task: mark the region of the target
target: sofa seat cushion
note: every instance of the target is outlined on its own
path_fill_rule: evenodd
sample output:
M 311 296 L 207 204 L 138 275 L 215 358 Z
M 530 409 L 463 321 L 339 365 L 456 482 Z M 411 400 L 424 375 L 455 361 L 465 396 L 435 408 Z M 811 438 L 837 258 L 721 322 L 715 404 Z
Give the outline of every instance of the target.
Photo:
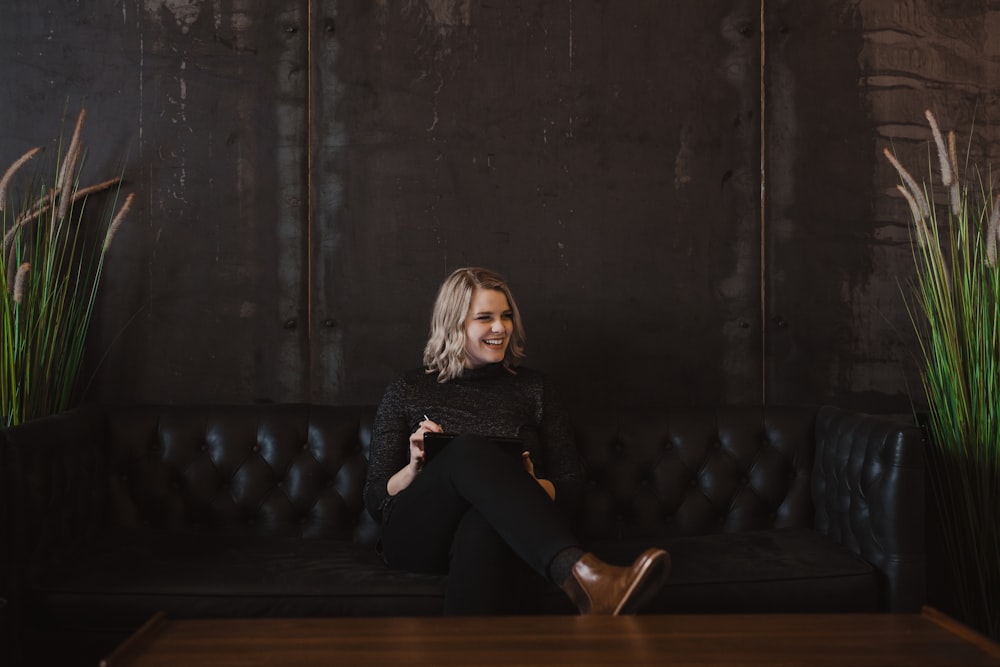
M 878 590 L 875 571 L 868 563 L 811 529 L 783 529 L 779 530 L 706 535 L 662 540 L 658 544 L 672 553 L 672 570 L 667 585 L 659 595 L 643 609 L 647 613 L 752 613 L 853 612 L 876 611 Z M 650 542 L 598 543 L 592 545 L 595 552 L 609 561 L 624 564 L 629 563 Z
M 97 630 L 132 630 L 158 610 L 175 617 L 426 615 L 441 614 L 444 577 L 397 572 L 385 566 L 371 548 L 341 541 L 269 537 L 163 533 L 150 532 L 123 535 L 102 541 L 34 580 L 28 588 L 26 602 L 29 624 L 53 630 L 86 625 Z M 642 610 L 646 613 L 853 612 L 877 609 L 877 586 L 873 567 L 809 528 L 675 538 L 659 543 L 672 553 L 673 568 L 666 588 Z M 528 589 L 527 613 L 574 613 L 568 601 L 555 587 L 539 580 Z M 587 547 L 610 562 L 626 564 L 652 542 L 598 542 Z
M 442 577 L 395 572 L 384 565 L 372 547 L 339 540 L 315 540 L 296 538 L 143 532 L 120 535 L 89 546 L 84 553 L 61 559 L 63 563 L 34 578 L 25 594 L 29 621 L 48 627 L 88 625 L 97 628 L 133 627 L 161 609 L 170 617 L 207 617 L 421 615 L 441 613 Z

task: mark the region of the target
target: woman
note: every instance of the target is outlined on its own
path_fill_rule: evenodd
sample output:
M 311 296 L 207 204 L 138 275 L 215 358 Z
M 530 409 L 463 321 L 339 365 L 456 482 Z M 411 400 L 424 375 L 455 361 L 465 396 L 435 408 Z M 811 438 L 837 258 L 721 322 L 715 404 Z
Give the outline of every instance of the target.
M 566 418 L 554 394 L 540 373 L 517 367 L 524 355 L 524 331 L 514 297 L 502 276 L 482 268 L 462 268 L 451 274 L 441 286 L 433 310 L 430 336 L 424 352 L 424 368 L 404 375 L 388 387 L 375 418 L 365 500 L 369 513 L 382 524 L 381 553 L 388 566 L 415 572 L 447 572 L 445 614 L 494 614 L 515 612 L 514 580 L 524 563 L 562 588 L 582 613 L 628 614 L 660 588 L 669 568 L 669 554 L 650 548 L 629 567 L 610 566 L 580 548 L 559 506 L 572 506 L 582 493 L 583 476 Z M 428 432 L 461 434 L 425 465 L 424 435 Z M 524 452 L 519 459 L 504 451 L 492 436 L 521 438 Z

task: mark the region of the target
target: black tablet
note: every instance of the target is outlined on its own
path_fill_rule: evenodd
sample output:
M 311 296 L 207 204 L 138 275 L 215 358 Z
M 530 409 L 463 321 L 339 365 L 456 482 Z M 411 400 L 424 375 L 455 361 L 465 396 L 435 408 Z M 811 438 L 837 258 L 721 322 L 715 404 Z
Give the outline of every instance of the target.
M 459 434 L 449 433 L 426 432 L 424 436 L 424 463 L 428 463 Z M 516 459 L 520 459 L 525 449 L 523 440 L 515 437 L 497 436 L 485 436 L 492 442 Z

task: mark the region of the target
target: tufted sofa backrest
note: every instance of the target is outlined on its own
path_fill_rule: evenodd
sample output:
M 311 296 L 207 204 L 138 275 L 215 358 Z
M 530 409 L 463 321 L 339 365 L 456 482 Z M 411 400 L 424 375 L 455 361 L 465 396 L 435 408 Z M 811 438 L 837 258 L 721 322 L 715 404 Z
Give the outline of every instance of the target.
M 362 495 L 374 408 L 306 405 L 204 406 L 136 406 L 107 408 L 103 445 L 107 447 L 108 519 L 119 525 L 178 530 L 205 530 L 373 541 L 378 531 L 363 507 Z M 587 474 L 587 493 L 575 526 L 583 539 L 659 537 L 812 525 L 810 480 L 815 444 L 816 408 L 787 407 L 727 407 L 712 410 L 687 408 L 631 415 L 589 413 L 578 421 L 577 441 Z
M 809 484 L 815 447 L 816 408 L 806 407 L 759 407 L 686 408 L 634 415 L 588 414 L 573 421 L 580 426 L 576 439 L 588 474 L 588 492 L 577 530 L 588 538 L 666 537 L 775 528 L 810 526 L 814 517 Z
M 370 541 L 374 527 L 363 508 L 362 489 L 367 469 L 366 450 L 373 408 L 306 405 L 202 406 L 145 406 L 108 408 L 104 441 L 109 468 L 109 519 L 119 525 L 178 530 L 205 530 Z

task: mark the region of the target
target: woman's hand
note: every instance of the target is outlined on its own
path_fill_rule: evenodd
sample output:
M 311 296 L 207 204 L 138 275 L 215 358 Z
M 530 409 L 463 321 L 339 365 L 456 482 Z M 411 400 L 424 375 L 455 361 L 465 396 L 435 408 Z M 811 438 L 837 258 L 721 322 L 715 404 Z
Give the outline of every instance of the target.
M 417 430 L 412 433 L 409 439 L 410 458 L 409 465 L 416 473 L 422 468 L 424 461 L 424 435 L 428 432 L 434 432 L 439 433 L 443 432 L 443 428 L 438 424 L 426 418 L 419 423 Z
M 442 426 L 428 419 L 425 419 L 419 423 L 417 428 L 411 435 L 409 439 L 409 461 L 407 465 L 391 477 L 387 483 L 387 491 L 390 496 L 394 496 L 409 486 L 423 467 L 424 461 L 424 434 L 428 432 L 443 432 Z
M 555 489 L 552 482 L 543 478 L 539 478 L 535 475 L 533 462 L 529 452 L 525 450 L 522 454 L 522 460 L 525 469 L 539 484 L 553 501 L 555 498 Z

